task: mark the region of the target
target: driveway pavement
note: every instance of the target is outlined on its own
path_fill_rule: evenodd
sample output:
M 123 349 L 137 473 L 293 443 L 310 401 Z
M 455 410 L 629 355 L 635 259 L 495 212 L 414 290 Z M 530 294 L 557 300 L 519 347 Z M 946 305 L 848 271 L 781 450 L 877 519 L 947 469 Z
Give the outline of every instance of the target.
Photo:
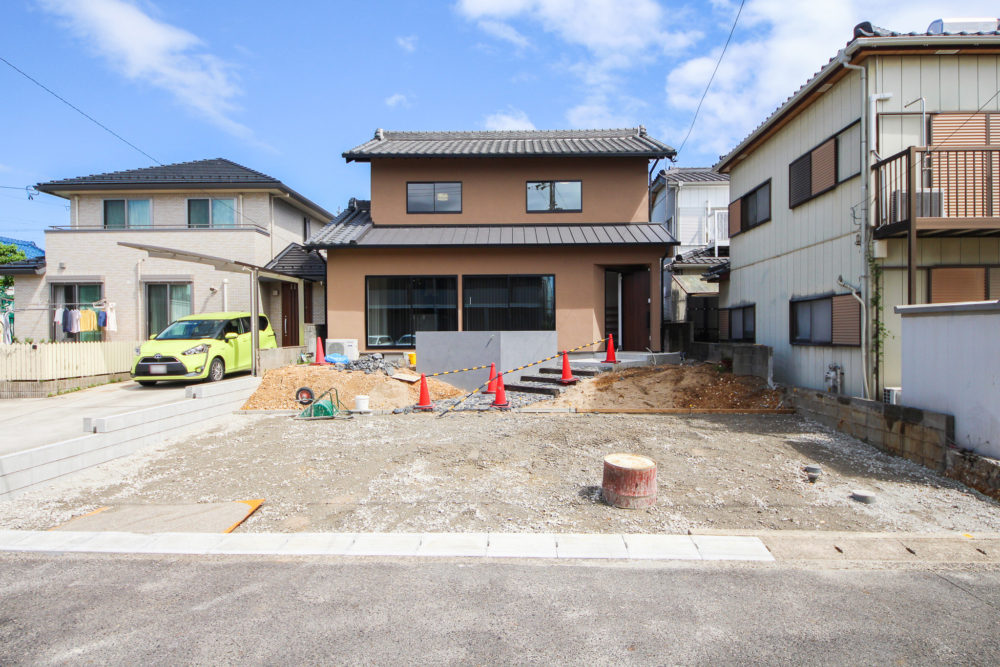
M 0 456 L 85 435 L 82 422 L 85 417 L 105 417 L 184 400 L 186 387 L 191 383 L 168 383 L 144 388 L 131 380 L 123 383 L 114 383 L 48 398 L 2 399 L 0 406 Z

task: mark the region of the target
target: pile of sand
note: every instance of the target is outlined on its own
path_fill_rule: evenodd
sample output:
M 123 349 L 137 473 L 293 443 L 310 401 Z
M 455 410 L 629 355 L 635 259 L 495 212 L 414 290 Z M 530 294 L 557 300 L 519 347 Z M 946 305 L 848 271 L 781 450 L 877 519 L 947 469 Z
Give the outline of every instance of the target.
M 750 376 L 735 376 L 710 364 L 696 364 L 635 368 L 602 374 L 593 379 L 583 381 L 572 387 L 550 404 L 554 407 L 571 407 L 579 409 L 630 408 L 710 408 L 733 409 L 763 409 L 780 407 L 782 394 L 778 391 L 769 389 L 763 379 Z
M 415 405 L 419 398 L 419 382 L 411 383 L 389 377 L 380 372 L 369 374 L 359 371 L 334 370 L 332 366 L 308 366 L 302 365 L 270 370 L 266 372 L 259 387 L 243 406 L 242 410 L 287 409 L 303 409 L 294 399 L 296 390 L 301 387 L 309 387 L 317 398 L 323 392 L 333 388 L 337 389 L 340 401 L 348 408 L 353 408 L 355 395 L 369 395 L 371 410 L 386 410 Z M 431 399 L 435 400 L 465 395 L 465 391 L 430 377 L 428 383 Z

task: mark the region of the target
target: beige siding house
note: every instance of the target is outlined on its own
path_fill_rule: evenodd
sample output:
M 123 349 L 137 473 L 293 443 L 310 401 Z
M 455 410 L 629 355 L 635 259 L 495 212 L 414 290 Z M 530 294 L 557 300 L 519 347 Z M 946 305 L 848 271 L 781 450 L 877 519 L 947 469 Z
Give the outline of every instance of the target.
M 189 313 L 250 310 L 251 278 L 246 274 L 218 271 L 205 264 L 150 257 L 144 252 L 119 244 L 123 242 L 210 255 L 269 269 L 260 281 L 262 312 L 270 317 L 280 345 L 302 345 L 306 323 L 323 324 L 322 283 L 315 291 L 308 286 L 324 278 L 322 268 L 317 275 L 315 264 L 324 260 L 317 252 L 295 253 L 296 262 L 285 261 L 280 269 L 270 265 L 277 257 L 300 245 L 334 216 L 274 178 L 223 159 L 214 159 L 47 182 L 37 185 L 38 190 L 67 199 L 70 205 L 68 225 L 46 229 L 45 260 L 18 276 L 16 302 L 16 329 L 18 337 L 40 340 L 142 340 L 179 317 Z M 118 326 L 67 334 L 55 319 L 61 308 L 100 309 L 104 303 L 113 304 Z M 297 270 L 308 265 L 313 269 L 308 275 Z
M 729 338 L 773 346 L 776 379 L 796 385 L 823 389 L 839 382 L 844 393 L 882 397 L 881 389 L 900 385 L 900 323 L 892 308 L 898 304 L 1000 298 L 1000 197 L 996 177 L 1000 170 L 1000 98 L 997 94 L 1000 36 L 996 20 L 987 25 L 951 26 L 938 22 L 925 34 L 899 34 L 860 23 L 848 45 L 715 167 L 731 177 L 729 278 L 721 284 L 720 328 Z
M 414 348 L 416 331 L 466 331 L 555 330 L 561 348 L 574 348 L 614 334 L 619 347 L 632 350 L 660 349 L 660 267 L 674 243 L 663 227 L 649 222 L 648 177 L 651 160 L 673 157 L 674 150 L 649 136 L 642 127 L 617 130 L 478 132 L 376 132 L 374 139 L 343 154 L 347 160 L 370 163 L 372 201 L 352 200 L 346 211 L 312 239 L 307 246 L 328 252 L 328 337 L 356 339 L 364 351 L 401 351 Z

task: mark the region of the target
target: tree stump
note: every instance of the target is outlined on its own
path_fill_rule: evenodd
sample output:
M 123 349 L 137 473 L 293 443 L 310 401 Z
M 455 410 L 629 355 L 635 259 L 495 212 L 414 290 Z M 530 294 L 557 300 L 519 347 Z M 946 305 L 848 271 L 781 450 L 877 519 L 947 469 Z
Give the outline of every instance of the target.
M 657 466 L 654 460 L 644 456 L 625 453 L 613 453 L 604 458 L 602 489 L 603 496 L 606 502 L 618 508 L 631 509 L 649 508 L 655 505 L 657 492 L 656 477 Z

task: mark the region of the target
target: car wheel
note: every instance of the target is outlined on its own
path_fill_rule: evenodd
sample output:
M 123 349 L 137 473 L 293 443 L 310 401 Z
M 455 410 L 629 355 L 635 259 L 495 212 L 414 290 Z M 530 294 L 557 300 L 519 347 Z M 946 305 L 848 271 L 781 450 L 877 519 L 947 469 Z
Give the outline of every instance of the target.
M 225 365 L 222 359 L 216 356 L 211 363 L 206 380 L 209 382 L 216 382 L 222 380 L 225 374 Z
M 137 380 L 137 382 L 140 386 L 147 387 L 156 385 L 157 381 L 153 380 Z

